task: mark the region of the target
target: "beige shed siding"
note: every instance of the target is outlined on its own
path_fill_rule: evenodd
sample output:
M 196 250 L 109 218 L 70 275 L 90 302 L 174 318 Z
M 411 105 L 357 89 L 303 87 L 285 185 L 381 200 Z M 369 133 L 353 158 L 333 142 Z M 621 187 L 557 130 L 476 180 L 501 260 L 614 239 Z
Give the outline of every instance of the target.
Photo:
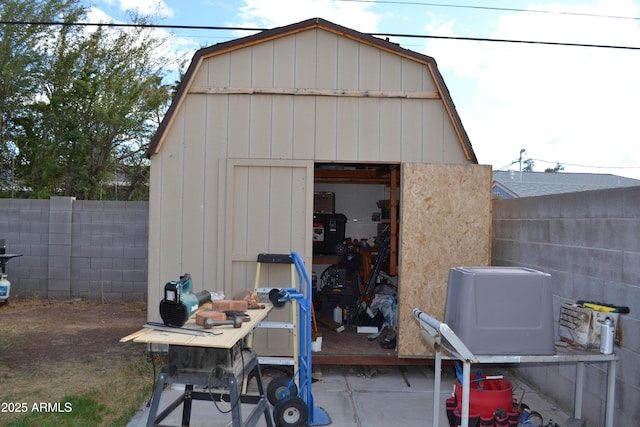
M 231 250 L 225 237 L 230 230 L 227 159 L 273 159 L 350 162 L 468 163 L 442 99 L 391 97 L 387 98 L 367 96 L 366 91 L 434 93 L 437 89 L 427 65 L 330 31 L 316 28 L 215 54 L 196 65 L 185 93 L 167 125 L 160 150 L 152 156 L 150 218 L 149 307 L 157 307 L 164 283 L 185 272 L 193 274 L 195 289 L 221 290 L 228 294 L 241 282 L 245 283 L 254 272 L 248 264 L 230 271 L 227 258 Z M 252 88 L 342 90 L 349 93 L 332 96 L 278 94 L 206 94 L 208 88 L 227 88 L 247 91 Z M 248 252 L 264 250 L 264 224 L 258 221 L 255 229 L 251 229 L 252 241 L 232 241 Z M 264 188 L 248 188 L 247 200 L 258 200 Z M 304 213 L 282 211 L 283 221 Z M 157 310 L 150 308 L 148 317 L 158 320 Z M 309 229 L 299 229 L 298 233 L 308 237 Z
M 337 100 L 336 116 L 337 114 L 336 125 L 336 158 L 343 159 L 354 159 L 358 157 L 358 146 L 357 142 L 359 137 L 358 126 L 356 126 L 358 114 L 359 100 L 352 98 L 341 98 Z
M 227 246 L 224 284 L 229 284 L 226 292 L 232 294 L 240 290 L 253 287 L 256 269 L 256 255 L 261 252 L 282 253 L 299 252 L 310 266 L 312 242 L 306 227 L 311 221 L 311 197 L 307 197 L 313 192 L 313 164 L 309 161 L 253 160 L 231 159 L 227 161 L 227 226 L 226 238 Z M 280 330 L 276 331 L 261 331 L 257 333 L 255 345 L 263 355 L 280 355 L 290 344 L 290 331 Z M 287 266 L 267 266 L 262 275 L 261 287 L 291 287 L 290 270 Z M 289 310 L 281 310 L 269 315 L 269 321 L 289 321 Z
M 237 95 L 230 95 L 229 111 L 233 119 L 229 126 L 228 140 L 233 142 L 229 148 L 229 157 L 272 158 L 311 158 L 322 161 L 385 161 L 466 162 L 459 144 L 450 144 L 450 138 L 457 138 L 440 99 L 394 99 L 280 95 Z M 298 88 L 393 91 L 436 92 L 436 87 L 425 65 L 325 31 L 316 29 L 225 53 L 206 60 L 194 81 L 200 82 L 202 72 L 208 76 L 206 84 L 199 87 L 220 87 L 247 89 L 254 87 L 283 89 Z M 217 103 L 219 94 L 210 94 L 208 104 Z M 449 144 L 455 151 L 444 149 Z

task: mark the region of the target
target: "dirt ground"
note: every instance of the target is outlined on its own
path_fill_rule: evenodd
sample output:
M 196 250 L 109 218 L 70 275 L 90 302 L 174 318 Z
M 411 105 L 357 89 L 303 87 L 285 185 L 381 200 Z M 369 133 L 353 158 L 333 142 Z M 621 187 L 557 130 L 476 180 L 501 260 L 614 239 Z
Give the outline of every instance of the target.
M 139 302 L 120 302 L 103 304 L 77 300 L 69 301 L 13 300 L 6 304 L 0 304 L 0 366 L 2 370 L 36 368 L 43 362 L 50 363 L 55 360 L 66 359 L 87 360 L 94 356 L 110 352 L 118 353 L 118 347 L 124 347 L 118 342 L 121 338 L 139 329 L 146 321 L 146 304 Z
M 122 302 L 102 303 L 78 300 L 66 301 L 12 299 L 7 303 L 0 303 L 0 388 L 0 402 L 26 402 L 30 405 L 39 402 L 55 402 L 69 395 L 91 394 L 109 409 L 114 392 L 122 394 L 130 393 L 129 398 L 141 389 L 140 382 L 152 383 L 152 376 L 138 371 L 137 365 L 148 365 L 145 354 L 146 346 L 134 343 L 119 343 L 120 339 L 140 329 L 146 321 L 146 302 Z M 106 419 L 117 418 L 118 414 L 112 413 L 107 409 L 103 415 Z M 5 414 L 14 419 L 21 414 Z

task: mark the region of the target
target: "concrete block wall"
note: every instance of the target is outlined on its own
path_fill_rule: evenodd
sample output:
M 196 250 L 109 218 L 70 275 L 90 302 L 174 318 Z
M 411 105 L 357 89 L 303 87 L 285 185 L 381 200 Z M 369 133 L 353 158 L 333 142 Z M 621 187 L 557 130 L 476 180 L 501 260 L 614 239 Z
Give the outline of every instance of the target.
M 22 253 L 22 257 L 10 260 L 5 268 L 12 284 L 11 297 L 33 297 L 59 299 L 80 298 L 103 301 L 126 300 L 146 300 L 147 288 L 148 202 L 78 201 L 69 197 L 54 197 L 49 200 L 34 200 L 0 199 L 0 237 L 6 240 L 7 253 Z
M 592 300 L 630 307 L 632 313 L 621 316 L 622 342 L 614 348 L 619 357 L 616 386 L 615 425 L 637 425 L 640 414 L 640 299 L 640 187 L 627 188 L 493 201 L 493 223 L 492 264 L 498 266 L 524 266 L 551 273 L 554 293 L 553 304 L 556 334 L 561 303 L 579 300 Z M 572 413 L 575 370 L 574 365 L 529 365 L 518 370 L 541 391 Z M 591 364 L 586 367 L 583 407 L 583 416 L 591 426 L 604 425 L 605 404 L 604 399 L 607 381 L 606 364 Z

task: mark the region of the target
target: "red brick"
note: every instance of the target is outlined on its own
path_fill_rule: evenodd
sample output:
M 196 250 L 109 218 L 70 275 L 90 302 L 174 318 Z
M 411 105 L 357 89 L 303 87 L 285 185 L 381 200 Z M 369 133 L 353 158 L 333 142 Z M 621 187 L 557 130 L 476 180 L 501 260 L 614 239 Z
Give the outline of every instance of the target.
M 214 310 L 223 312 L 227 310 L 242 311 L 248 311 L 248 301 L 244 300 L 215 300 L 211 302 L 211 308 Z
M 196 313 L 196 324 L 202 326 L 204 325 L 204 320 L 208 318 L 215 321 L 220 320 L 226 320 L 226 314 L 222 312 L 213 310 L 203 310 Z

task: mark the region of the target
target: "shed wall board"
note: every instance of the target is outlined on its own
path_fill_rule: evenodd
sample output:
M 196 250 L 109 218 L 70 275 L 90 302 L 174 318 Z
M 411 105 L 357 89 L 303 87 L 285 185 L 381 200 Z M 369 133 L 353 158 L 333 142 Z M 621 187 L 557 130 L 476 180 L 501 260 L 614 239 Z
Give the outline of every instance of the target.
M 412 309 L 417 308 L 443 321 L 449 269 L 460 266 L 489 266 L 491 254 L 491 188 L 492 180 L 491 167 L 478 165 L 456 165 L 403 163 L 401 177 L 402 193 L 401 200 L 402 206 L 399 285 L 398 320 L 398 354 L 402 357 L 423 357 L 434 354 L 419 338 L 419 328 L 412 314 Z
M 312 87 L 331 89 L 336 88 L 338 79 L 338 50 L 337 35 L 324 32 L 318 32 L 316 41 L 318 48 L 317 54 L 321 61 L 314 59 L 317 69 L 317 76 L 315 85 Z
M 357 123 L 358 109 L 359 102 L 353 98 L 342 98 L 337 100 L 336 111 L 336 158 L 348 160 L 351 159 L 357 159 L 357 154 L 358 146 L 354 141 L 359 141 L 359 135 Z
M 273 64 L 274 68 L 273 75 L 273 87 L 290 87 L 294 86 L 295 78 L 295 65 L 294 61 L 295 57 L 295 50 L 296 40 L 293 36 L 288 38 L 282 38 L 274 41 L 274 57 Z

